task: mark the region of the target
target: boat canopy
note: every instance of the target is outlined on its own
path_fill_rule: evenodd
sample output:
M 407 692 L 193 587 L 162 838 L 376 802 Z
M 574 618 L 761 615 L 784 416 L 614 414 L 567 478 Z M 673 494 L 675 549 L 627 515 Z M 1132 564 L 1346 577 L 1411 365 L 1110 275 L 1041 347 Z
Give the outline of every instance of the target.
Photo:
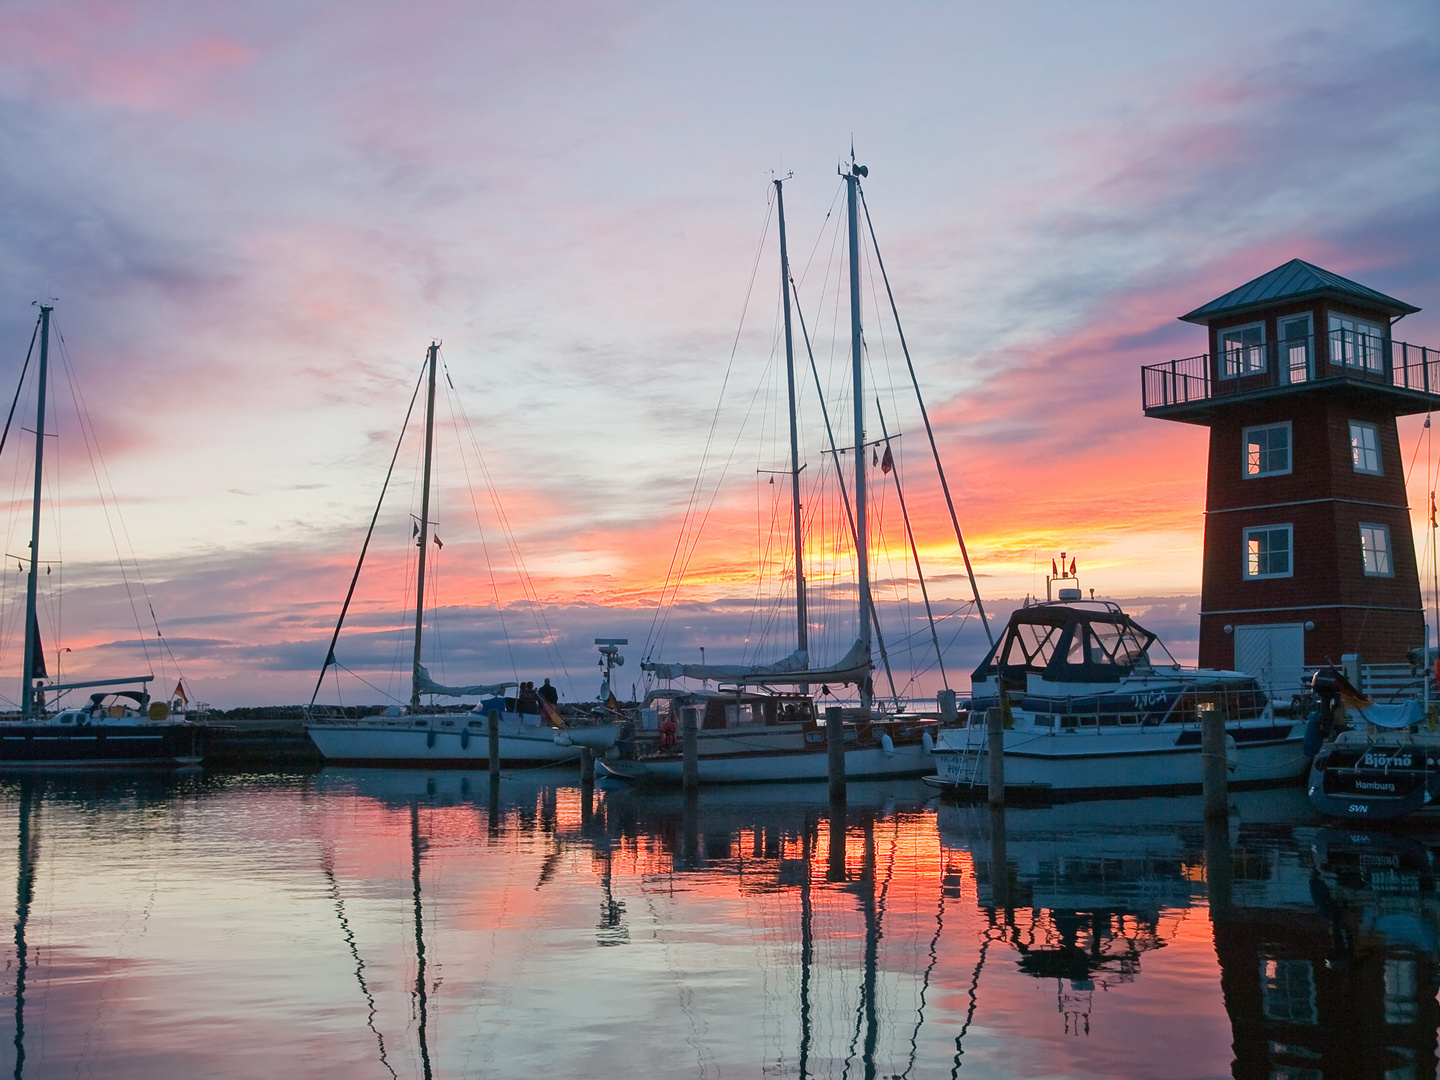
M 489 684 L 482 684 L 466 686 L 447 686 L 435 682 L 424 665 L 419 665 L 415 685 L 418 693 L 453 697 L 459 697 L 477 695 L 494 695 L 503 693 L 504 689 L 519 685 L 514 681 Z
M 1177 666 L 1155 634 L 1142 627 L 1112 603 L 1100 603 L 1093 607 L 1072 604 L 1042 603 L 1019 609 L 1012 614 L 1004 634 L 972 674 L 972 684 L 994 679 L 998 674 L 1004 681 L 1021 683 L 1033 672 L 1052 682 L 1116 683 L 1136 670 L 1154 667 L 1148 651 L 1155 645 L 1164 653 L 1167 666 Z
M 654 673 L 657 678 L 668 680 L 679 678 L 725 681 L 740 685 L 802 684 L 815 683 L 858 683 L 868 675 L 872 666 L 869 650 L 865 642 L 857 640 L 846 655 L 834 666 L 822 669 L 807 668 L 808 656 L 806 650 L 797 650 L 788 657 L 770 665 L 669 664 L 649 661 L 642 662 L 642 669 Z

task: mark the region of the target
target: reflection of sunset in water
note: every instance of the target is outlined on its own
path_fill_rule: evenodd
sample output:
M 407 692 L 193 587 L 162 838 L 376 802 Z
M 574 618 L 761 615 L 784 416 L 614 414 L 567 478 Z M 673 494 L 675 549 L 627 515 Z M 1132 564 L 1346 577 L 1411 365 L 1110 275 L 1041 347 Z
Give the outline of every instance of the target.
M 932 803 L 918 784 L 852 785 L 842 829 L 819 791 L 799 786 L 656 796 L 555 785 L 530 774 L 507 774 L 493 800 L 485 774 L 356 771 L 279 781 L 35 780 L 6 787 L 3 873 L 16 884 L 17 942 L 7 945 L 7 1043 L 25 1047 L 21 1075 L 70 1074 L 102 1062 L 105 1075 L 528 1076 L 540 1075 L 1225 1077 L 1261 1076 L 1308 1061 L 1343 1062 L 1349 1076 L 1398 1076 L 1397 1061 L 1434 1071 L 1436 907 L 1423 846 L 1398 849 L 1384 877 L 1336 841 L 1317 849 L 1314 825 L 1249 826 L 1248 821 L 1306 821 L 1281 792 L 1237 803 L 1228 908 L 1210 921 L 1206 839 L 1196 799 L 1010 810 L 1000 820 L 986 809 Z M 1329 1019 L 1340 1004 L 1351 1013 L 1342 1039 Z M 1376 882 L 1410 890 L 1379 896 Z

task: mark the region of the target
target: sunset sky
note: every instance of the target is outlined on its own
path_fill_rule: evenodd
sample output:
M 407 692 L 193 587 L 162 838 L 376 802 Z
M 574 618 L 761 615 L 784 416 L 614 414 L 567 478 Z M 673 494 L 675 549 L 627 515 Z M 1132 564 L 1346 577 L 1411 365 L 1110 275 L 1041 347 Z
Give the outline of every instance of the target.
M 483 480 L 449 476 L 432 516 L 442 539 L 440 593 L 450 681 L 556 676 L 566 699 L 594 696 L 592 636 L 629 636 L 628 688 L 645 650 L 664 660 L 731 662 L 785 652 L 783 627 L 755 630 L 756 525 L 774 468 L 777 281 L 772 175 L 784 176 L 791 255 L 828 393 L 843 391 L 845 307 L 835 308 L 836 164 L 851 151 L 871 169 L 864 190 L 986 603 L 999 613 L 1034 590 L 1061 548 L 1078 556 L 1083 585 L 1137 604 L 1193 660 L 1203 520 L 1205 431 L 1141 415 L 1139 367 L 1205 351 L 1204 332 L 1174 317 L 1295 256 L 1424 308 L 1395 328 L 1397 339 L 1439 346 L 1440 9 L 1418 2 L 801 4 L 511 3 L 182 3 L 51 0 L 0 5 L 0 369 L 8 395 L 30 341 L 36 301 L 50 296 L 124 522 L 120 547 L 137 562 L 161 628 L 196 695 L 222 706 L 308 700 L 428 344 L 438 338 L 462 420 L 442 406 L 440 446 L 474 439 L 529 575 L 523 584 Z M 41 616 L 71 672 L 142 664 L 122 639 L 133 624 L 83 444 L 61 418 L 57 478 L 68 514 L 59 537 L 66 604 Z M 933 600 L 956 618 L 968 593 L 948 516 L 925 470 L 925 433 L 903 389 L 904 363 L 870 262 L 865 263 L 868 359 L 897 444 Z M 372 679 L 397 654 L 414 468 L 407 441 L 356 614 L 361 642 L 341 658 Z M 656 610 L 694 492 L 715 493 L 704 542 L 661 634 Z M 26 447 L 5 449 L 0 468 L 7 555 L 24 548 Z M 0 582 L 0 703 L 14 700 L 19 668 L 14 557 Z M 1414 417 L 1400 425 L 1417 524 L 1436 468 Z M 975 622 L 947 629 L 946 673 L 963 690 L 984 643 Z M 828 662 L 844 650 L 844 629 L 816 645 Z M 907 575 L 898 541 L 881 579 Z M 820 607 L 845 605 L 838 577 Z M 827 467 L 814 437 L 809 477 Z M 933 695 L 934 672 L 911 689 Z

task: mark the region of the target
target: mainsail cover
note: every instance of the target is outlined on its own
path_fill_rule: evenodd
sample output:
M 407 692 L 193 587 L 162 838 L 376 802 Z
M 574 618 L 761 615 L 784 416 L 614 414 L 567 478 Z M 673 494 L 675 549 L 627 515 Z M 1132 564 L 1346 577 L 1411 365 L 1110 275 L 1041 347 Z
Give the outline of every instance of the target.
M 447 686 L 435 682 L 424 665 L 419 665 L 415 681 L 418 693 L 454 697 L 501 694 L 506 688 L 517 686 L 515 681 L 490 684 L 463 686 Z
M 865 643 L 857 640 L 843 659 L 831 667 L 822 669 L 807 668 L 808 656 L 806 650 L 797 650 L 788 657 L 769 665 L 670 664 L 650 661 L 642 662 L 642 669 L 654 673 L 658 678 L 668 680 L 679 678 L 733 682 L 739 685 L 804 684 L 813 683 L 858 683 L 868 675 L 871 669 L 871 658 Z

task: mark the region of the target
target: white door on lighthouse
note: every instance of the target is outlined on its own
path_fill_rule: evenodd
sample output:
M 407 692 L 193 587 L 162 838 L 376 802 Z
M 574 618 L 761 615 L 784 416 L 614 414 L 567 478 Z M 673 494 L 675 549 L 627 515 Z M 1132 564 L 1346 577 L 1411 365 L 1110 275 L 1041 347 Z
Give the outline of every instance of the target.
M 1235 668 L 1255 677 L 1275 702 L 1286 703 L 1301 690 L 1304 676 L 1304 628 L 1302 623 L 1236 626 L 1234 630 Z

